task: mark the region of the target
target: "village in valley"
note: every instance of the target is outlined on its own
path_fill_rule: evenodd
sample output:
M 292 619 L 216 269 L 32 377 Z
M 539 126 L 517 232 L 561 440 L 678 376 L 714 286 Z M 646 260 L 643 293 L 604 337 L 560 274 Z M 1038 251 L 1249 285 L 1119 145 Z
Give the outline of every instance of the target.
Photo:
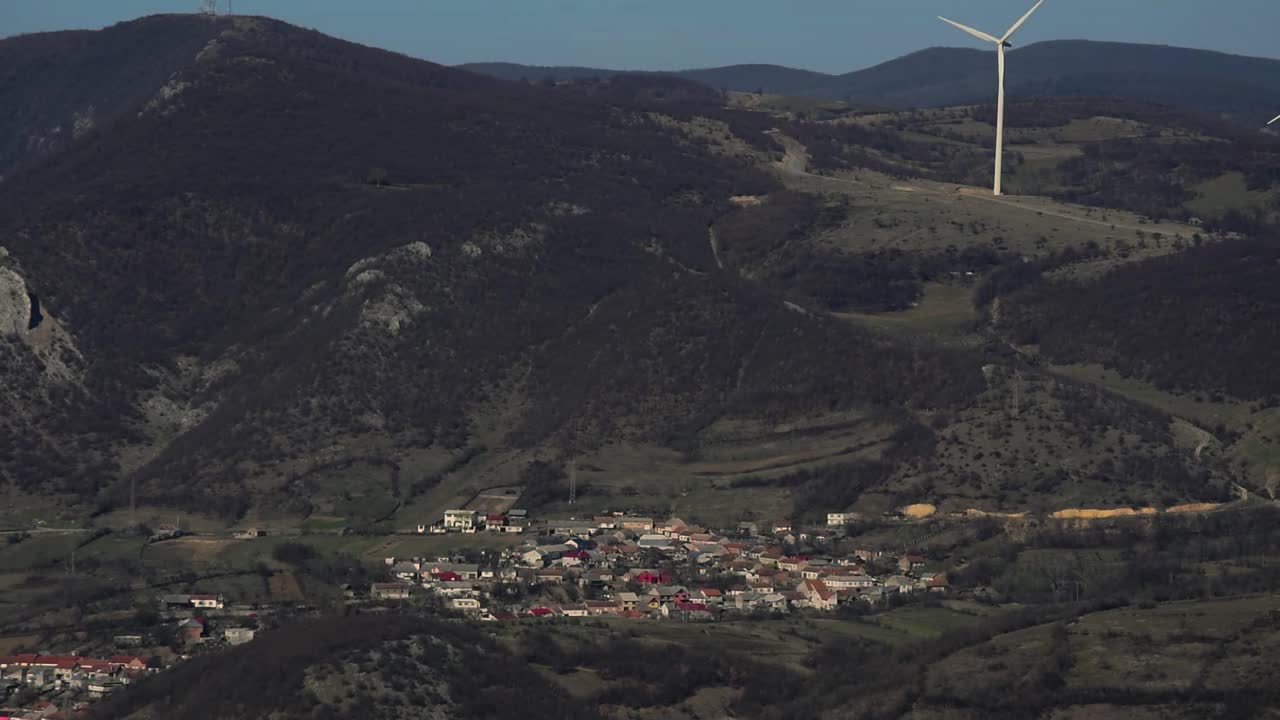
M 854 513 L 829 513 L 825 526 L 796 528 L 789 521 L 743 522 L 733 529 L 711 530 L 675 517 L 660 520 L 620 512 L 588 519 L 548 520 L 531 527 L 526 511 L 482 514 L 467 510 L 449 510 L 440 522 L 418 530 L 437 533 L 536 532 L 536 538 L 470 562 L 462 557 L 386 557 L 389 580 L 371 585 L 370 599 L 406 601 L 420 596 L 438 601 L 443 608 L 488 621 L 554 616 L 573 617 L 602 616 L 708 622 L 731 614 L 770 615 L 801 611 L 835 611 L 843 608 L 861 612 L 897 605 L 917 594 L 951 592 L 946 574 L 930 567 L 929 557 L 912 551 L 866 545 L 853 546 L 847 541 L 849 525 L 861 519 Z
M 829 513 L 826 525 L 795 527 L 789 521 L 743 522 L 732 528 L 714 530 L 674 517 L 659 519 L 620 512 L 584 519 L 532 520 L 527 511 L 512 508 L 501 512 L 452 510 L 399 536 L 442 536 L 460 549 L 438 557 L 389 557 L 370 561 L 367 585 L 344 584 L 341 588 L 341 613 L 419 612 L 479 622 L 591 617 L 654 622 L 703 622 L 776 619 L 796 613 L 866 613 L 952 592 L 947 577 L 929 557 L 905 549 L 856 544 L 849 534 L 861 517 L 850 513 Z M 23 652 L 0 656 L 0 715 L 21 720 L 75 717 L 93 703 L 144 676 L 164 670 L 193 657 L 250 642 L 260 630 L 324 612 L 309 602 L 275 603 L 245 602 L 212 586 L 203 592 L 157 594 L 135 613 L 150 616 L 148 632 L 80 633 L 85 640 L 77 650 L 57 653 Z M 268 537 L 265 530 L 236 530 L 232 542 L 251 542 Z M 966 599 L 988 599 L 979 587 L 956 595 Z M 510 535 L 503 547 L 475 542 Z M 172 533 L 152 542 L 182 537 L 193 541 L 191 533 Z M 302 535 L 282 543 L 292 547 L 305 546 Z

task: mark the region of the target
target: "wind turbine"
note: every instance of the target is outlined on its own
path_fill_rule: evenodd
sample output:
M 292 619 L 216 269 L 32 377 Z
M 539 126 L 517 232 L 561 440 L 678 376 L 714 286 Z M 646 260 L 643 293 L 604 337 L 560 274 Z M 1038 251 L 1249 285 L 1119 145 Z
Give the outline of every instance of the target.
M 1280 121 L 1280 116 L 1277 116 L 1277 117 L 1268 122 L 1267 125 L 1269 126 L 1276 123 L 1278 121 Z
M 999 38 L 940 16 L 939 19 L 973 36 L 996 45 L 998 56 L 998 69 L 999 85 L 997 111 L 995 162 L 994 194 L 998 196 L 1002 194 L 1001 190 L 1005 92 L 1004 84 L 1005 68 L 1005 49 L 1013 46 L 1008 41 L 1014 34 L 1045 1 L 1039 0 L 1035 5 Z

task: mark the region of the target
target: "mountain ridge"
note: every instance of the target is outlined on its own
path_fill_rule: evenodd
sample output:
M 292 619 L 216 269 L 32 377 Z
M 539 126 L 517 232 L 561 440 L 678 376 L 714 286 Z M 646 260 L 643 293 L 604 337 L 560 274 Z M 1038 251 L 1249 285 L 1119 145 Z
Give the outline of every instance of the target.
M 1008 83 L 1010 96 L 1104 96 L 1149 101 L 1210 114 L 1225 114 L 1247 123 L 1280 105 L 1280 60 L 1164 45 L 1082 40 L 1050 40 L 1016 48 L 1010 52 Z M 837 75 L 776 65 L 742 65 L 664 72 L 732 91 L 816 97 L 859 105 L 879 105 L 896 108 L 985 103 L 992 99 L 994 55 L 982 49 L 933 46 L 863 69 Z M 473 63 L 457 66 L 510 80 L 575 79 L 632 72 L 578 67 L 566 68 L 526 66 L 507 63 Z

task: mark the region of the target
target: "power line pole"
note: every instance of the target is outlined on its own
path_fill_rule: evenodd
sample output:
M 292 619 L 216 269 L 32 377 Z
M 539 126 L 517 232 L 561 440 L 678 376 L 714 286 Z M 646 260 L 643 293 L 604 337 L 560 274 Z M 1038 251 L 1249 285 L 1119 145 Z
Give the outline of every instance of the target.
M 576 504 L 576 460 L 570 463 L 569 474 L 570 488 L 569 493 L 569 504 Z

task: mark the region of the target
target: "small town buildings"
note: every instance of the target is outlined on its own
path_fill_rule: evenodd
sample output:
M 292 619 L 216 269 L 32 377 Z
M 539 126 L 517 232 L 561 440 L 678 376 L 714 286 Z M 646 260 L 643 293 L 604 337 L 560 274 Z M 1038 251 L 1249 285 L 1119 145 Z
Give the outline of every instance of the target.
M 550 522 L 548 526 L 553 534 L 569 537 L 590 537 L 600 532 L 599 524 L 594 521 L 572 520 L 558 520 Z
M 561 608 L 561 614 L 567 617 L 586 617 L 590 615 L 590 611 L 587 605 L 583 604 L 576 604 L 572 605 L 567 605 Z
M 905 572 L 909 572 L 918 568 L 923 567 L 926 563 L 926 559 L 923 555 L 915 554 L 907 554 L 899 558 L 897 565 L 900 571 Z
M 885 554 L 882 549 L 870 546 L 863 546 L 855 549 L 854 553 L 856 557 L 865 562 L 872 562 L 879 559 Z
M 113 642 L 116 647 L 124 648 L 131 647 L 138 647 L 142 645 L 144 641 L 144 636 L 140 634 L 124 634 L 113 636 Z
M 435 577 L 450 575 L 452 580 L 474 580 L 480 577 L 480 568 L 479 564 L 459 563 L 444 563 L 443 562 L 422 564 L 423 574 Z
M 661 550 L 665 550 L 671 547 L 671 540 L 667 536 L 655 533 L 648 533 L 640 536 L 637 541 L 637 545 L 642 548 Z
M 947 577 L 945 573 L 937 573 L 922 578 L 926 590 L 935 593 L 947 593 L 950 589 L 950 585 Z
M 471 510 L 457 509 L 455 510 L 446 510 L 444 514 L 444 519 L 443 523 L 446 530 L 466 532 L 474 532 L 477 525 L 477 513 Z
M 669 571 L 662 570 L 639 568 L 630 570 L 624 577 L 627 581 L 642 584 L 670 584 L 672 577 Z
M 654 519 L 647 517 L 637 517 L 625 516 L 617 519 L 616 526 L 621 529 L 644 533 L 651 532 L 654 528 Z
M 205 625 L 204 621 L 198 618 L 190 618 L 178 624 L 178 629 L 179 635 L 184 642 L 189 643 L 197 643 L 202 641 L 205 629 Z
M 564 571 L 560 568 L 545 568 L 534 571 L 535 581 L 543 583 L 561 584 L 564 580 Z
M 108 661 L 113 667 L 119 670 L 129 672 L 140 672 L 147 669 L 147 663 L 145 659 L 139 656 L 129 655 L 117 655 L 109 658 Z
M 123 688 L 125 684 L 117 680 L 105 679 L 88 680 L 85 686 L 91 697 L 99 699 L 104 697 Z
M 190 598 L 191 605 L 196 608 L 209 609 L 222 609 L 224 606 L 224 601 L 222 595 L 200 594 L 192 594 Z
M 808 602 L 809 607 L 819 610 L 827 611 L 835 609 L 838 603 L 835 593 L 830 590 L 822 580 L 806 580 L 802 583 L 800 591 Z
M 479 612 L 481 609 L 481 603 L 479 599 L 472 597 L 452 597 L 446 603 L 446 607 L 452 610 L 466 612 Z
M 828 587 L 836 590 L 847 589 L 859 590 L 875 586 L 875 579 L 869 576 L 861 573 L 828 573 L 821 578 Z
M 224 640 L 231 645 L 240 645 L 252 641 L 256 633 L 254 629 L 242 627 L 229 627 L 224 629 L 223 634 Z
M 405 583 L 399 582 L 385 582 L 383 583 L 372 583 L 370 590 L 370 597 L 375 600 L 406 600 L 410 598 L 411 592 L 411 586 Z

